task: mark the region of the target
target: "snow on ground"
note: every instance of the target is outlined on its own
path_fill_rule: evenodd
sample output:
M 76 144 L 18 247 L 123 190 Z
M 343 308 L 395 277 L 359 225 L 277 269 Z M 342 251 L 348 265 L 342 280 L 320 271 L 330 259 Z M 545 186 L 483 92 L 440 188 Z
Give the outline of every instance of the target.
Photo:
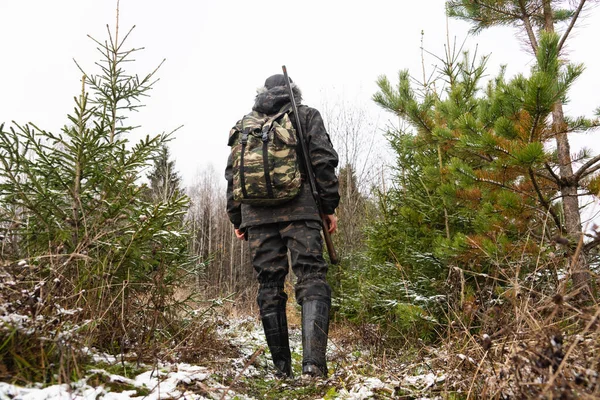
M 320 394 L 327 392 L 327 398 L 360 400 L 372 398 L 376 394 L 381 398 L 393 398 L 399 394 L 411 393 L 414 398 L 425 395 L 439 383 L 444 382 L 444 376 L 431 373 L 399 377 L 395 376 L 364 376 L 360 357 L 355 357 L 349 362 L 341 362 L 341 353 L 352 352 L 337 345 L 329 346 L 330 369 L 335 364 L 335 371 L 327 381 L 307 382 L 298 377 L 293 380 L 277 381 L 274 376 L 269 354 L 266 345 L 260 324 L 253 318 L 244 318 L 222 323 L 217 330 L 218 335 L 239 351 L 239 356 L 228 360 L 231 367 L 229 383 L 246 379 L 246 385 L 252 385 L 252 378 L 258 382 L 275 382 L 276 390 L 288 390 L 285 398 L 294 399 L 293 388 L 311 384 L 321 388 Z M 219 375 L 225 368 L 216 371 L 214 367 L 180 363 L 176 364 L 161 364 L 156 367 L 148 366 L 148 370 L 131 379 L 110 373 L 102 369 L 92 369 L 86 378 L 74 383 L 44 387 L 39 384 L 23 387 L 0 382 L 0 400 L 52 400 L 91 399 L 117 400 L 134 399 L 154 400 L 163 399 L 220 399 L 226 391 L 225 399 L 255 399 L 243 393 L 237 392 L 224 384 L 225 378 Z M 290 343 L 292 354 L 296 355 L 295 363 L 300 363 L 301 345 L 301 331 L 293 328 L 290 332 Z M 107 354 L 92 354 L 95 363 L 113 364 L 117 362 L 115 357 Z M 94 387 L 90 381 L 92 376 L 103 377 L 105 383 Z M 248 360 L 259 351 L 252 364 Z M 419 397 L 423 399 L 434 399 L 438 397 Z M 121 387 L 119 393 L 113 388 Z
M 183 398 L 191 400 L 221 398 L 222 392 L 227 388 L 211 378 L 211 372 L 205 367 L 181 363 L 162 367 L 160 372 L 149 370 L 132 379 L 112 374 L 100 369 L 90 370 L 91 374 L 104 374 L 111 382 L 126 384 L 133 388 L 118 393 L 113 392 L 104 385 L 95 388 L 86 383 L 88 377 L 72 384 L 55 385 L 44 388 L 34 386 L 29 388 L 25 388 L 0 382 L 0 400 L 16 399 L 23 400 L 54 400 L 95 399 L 114 400 L 137 399 L 153 400 L 158 399 L 174 399 Z M 230 391 L 224 399 L 251 399 L 241 394 Z M 196 388 L 204 388 L 208 397 L 198 394 L 196 390 L 186 389 L 191 387 Z M 165 371 L 165 367 L 171 369 Z

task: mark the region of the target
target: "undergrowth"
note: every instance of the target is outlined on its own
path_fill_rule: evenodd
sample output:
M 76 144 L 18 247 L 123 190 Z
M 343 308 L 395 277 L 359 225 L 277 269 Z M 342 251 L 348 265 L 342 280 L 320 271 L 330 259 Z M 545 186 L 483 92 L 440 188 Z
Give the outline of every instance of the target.
M 438 325 L 439 339 L 433 342 L 418 340 L 418 336 L 409 337 L 410 328 L 405 329 L 405 342 L 388 341 L 383 334 L 379 342 L 386 344 L 372 347 L 379 364 L 385 366 L 387 373 L 397 376 L 411 376 L 430 371 L 444 376 L 443 383 L 429 389 L 429 393 L 447 398 L 472 399 L 476 398 L 497 399 L 527 398 L 594 399 L 600 397 L 600 304 L 593 290 L 573 289 L 569 270 L 560 269 L 563 264 L 551 256 L 532 268 L 512 263 L 499 263 L 498 276 L 468 276 L 469 272 L 456 267 L 446 283 L 451 287 L 461 288 L 448 298 L 445 308 L 447 323 Z M 598 286 L 598 269 L 592 265 L 593 285 Z M 395 358 L 401 361 L 385 364 L 385 359 Z M 411 328 L 418 330 L 419 323 Z M 405 317 L 408 325 L 411 318 Z
M 30 124 L 0 127 L 0 368 L 2 379 L 25 384 L 30 382 L 65 383 L 80 378 L 92 352 L 129 355 L 138 363 L 183 358 L 191 360 L 203 353 L 202 343 L 209 343 L 214 333 L 206 317 L 216 305 L 197 303 L 197 290 L 190 289 L 184 297 L 181 289 L 197 275 L 201 266 L 189 251 L 187 228 L 183 219 L 188 207 L 188 198 L 177 192 L 158 200 L 148 195 L 149 187 L 137 181 L 141 172 L 152 164 L 170 138 L 170 134 L 160 134 L 132 143 L 127 139 L 134 127 L 126 124 L 127 115 L 141 107 L 140 99 L 148 94 L 156 80 L 155 71 L 139 76 L 125 71 L 139 49 L 123 47 L 131 31 L 120 39 L 118 25 L 104 42 L 93 39 L 101 56 L 98 74 L 88 74 L 80 67 L 83 76 L 81 93 L 75 97 L 75 108 L 59 135 Z

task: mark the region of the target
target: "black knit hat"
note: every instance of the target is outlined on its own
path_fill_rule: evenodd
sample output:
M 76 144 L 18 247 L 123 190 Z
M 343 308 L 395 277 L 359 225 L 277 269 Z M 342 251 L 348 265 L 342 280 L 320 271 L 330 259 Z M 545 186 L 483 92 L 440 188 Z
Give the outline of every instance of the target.
M 286 86 L 285 77 L 283 74 L 275 74 L 277 75 L 273 75 L 266 79 L 264 86 L 268 89 L 279 86 Z M 290 79 L 290 83 L 292 83 L 293 82 L 291 78 Z

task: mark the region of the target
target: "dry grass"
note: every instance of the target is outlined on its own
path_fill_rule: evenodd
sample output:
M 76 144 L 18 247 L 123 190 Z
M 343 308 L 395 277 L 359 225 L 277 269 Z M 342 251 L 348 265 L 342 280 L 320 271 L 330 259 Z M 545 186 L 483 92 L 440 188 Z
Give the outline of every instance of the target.
M 216 305 L 207 303 L 193 311 L 186 302 L 187 297 L 181 298 L 163 283 L 160 270 L 154 271 L 146 282 L 137 287 L 127 280 L 116 286 L 108 274 L 99 277 L 89 273 L 89 281 L 77 279 L 77 272 L 91 269 L 88 259 L 80 259 L 67 255 L 3 263 L 0 268 L 0 379 L 25 384 L 33 382 L 66 383 L 83 376 L 90 355 L 87 349 L 121 356 L 131 360 L 153 364 L 158 360 L 175 360 L 183 355 L 189 360 L 198 359 L 223 346 L 216 346 L 212 319 L 208 317 Z M 85 281 L 86 286 L 77 286 Z
M 496 296 L 468 298 L 463 297 L 453 306 L 449 306 L 448 324 L 440 347 L 423 349 L 430 356 L 433 368 L 446 372 L 445 393 L 458 392 L 465 394 L 467 399 L 480 398 L 492 399 L 527 398 L 562 399 L 600 399 L 600 304 L 591 291 L 574 290 L 569 287 L 572 281 L 570 272 L 560 278 L 556 272 L 556 264 L 541 264 L 531 273 L 521 277 L 518 266 L 509 273 L 507 268 L 486 288 L 495 287 Z M 598 277 L 591 274 L 591 287 L 598 287 Z M 542 278 L 542 272 L 551 279 Z
M 447 372 L 447 391 L 467 393 L 467 398 L 488 398 L 492 399 L 515 398 L 598 398 L 600 394 L 600 383 L 598 375 L 600 368 L 600 334 L 599 323 L 600 307 L 596 301 L 582 305 L 558 296 L 533 299 L 529 295 L 514 300 L 510 305 L 489 310 L 491 321 L 484 321 L 480 328 L 472 329 L 458 323 L 451 324 L 448 335 L 441 348 L 435 349 L 435 366 Z M 502 326 L 496 323 L 498 319 L 503 321 Z

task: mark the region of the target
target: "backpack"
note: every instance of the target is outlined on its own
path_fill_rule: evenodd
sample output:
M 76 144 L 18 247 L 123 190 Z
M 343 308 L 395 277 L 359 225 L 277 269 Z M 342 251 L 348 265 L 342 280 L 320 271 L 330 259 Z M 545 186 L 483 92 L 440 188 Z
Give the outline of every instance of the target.
M 231 129 L 228 144 L 231 148 L 231 155 L 233 170 L 233 199 L 244 204 L 264 206 L 270 206 L 282 204 L 294 198 L 298 195 L 302 183 L 297 150 L 298 138 L 289 116 L 290 109 L 289 106 L 272 116 L 254 111 L 246 116 Z

